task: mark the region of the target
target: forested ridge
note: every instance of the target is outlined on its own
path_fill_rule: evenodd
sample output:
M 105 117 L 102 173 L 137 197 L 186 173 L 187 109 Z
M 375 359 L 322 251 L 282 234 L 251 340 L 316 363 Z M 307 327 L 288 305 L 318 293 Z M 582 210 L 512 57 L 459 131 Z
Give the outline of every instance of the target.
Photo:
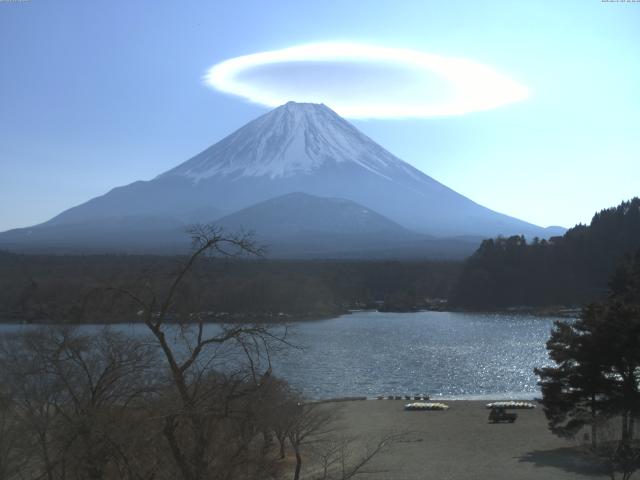
M 608 278 L 625 255 L 634 253 L 640 246 L 640 198 L 635 198 L 619 205 L 596 213 L 589 226 L 581 224 L 567 231 L 564 236 L 543 240 L 535 239 L 529 243 L 521 236 L 484 240 L 478 250 L 465 262 L 460 277 L 451 291 L 450 303 L 458 307 L 487 309 L 520 306 L 538 307 L 559 305 L 568 306 L 581 306 L 592 300 L 602 297 L 606 291 Z

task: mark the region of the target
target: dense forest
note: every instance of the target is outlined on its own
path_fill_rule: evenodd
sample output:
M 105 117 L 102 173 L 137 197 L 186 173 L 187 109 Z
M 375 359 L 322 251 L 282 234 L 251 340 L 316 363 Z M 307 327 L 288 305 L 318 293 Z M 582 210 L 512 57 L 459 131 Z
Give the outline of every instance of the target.
M 404 311 L 426 306 L 432 298 L 446 298 L 460 270 L 460 263 L 423 261 L 406 262 L 396 261 L 282 261 L 255 259 L 231 259 L 211 258 L 199 263 L 181 289 L 180 301 L 185 309 L 196 312 L 211 312 L 212 320 L 268 320 L 272 317 L 299 319 L 329 316 L 360 308 L 375 308 Z M 76 256 L 0 254 L 0 321 L 56 322 L 75 320 L 79 322 L 120 321 L 135 320 L 135 307 L 117 298 L 117 288 L 154 289 L 162 291 L 171 277 L 184 263 L 185 257 L 98 255 Z
M 450 303 L 458 307 L 491 309 L 518 306 L 543 307 L 556 305 L 571 306 L 581 306 L 588 302 L 601 297 L 606 292 L 607 280 L 624 256 L 635 252 L 640 246 L 640 198 L 635 198 L 617 206 L 595 214 L 590 225 L 579 225 L 567 231 L 564 236 L 543 240 L 535 239 L 530 243 L 520 236 L 485 240 L 478 249 L 465 263 L 458 281 L 452 291 Z

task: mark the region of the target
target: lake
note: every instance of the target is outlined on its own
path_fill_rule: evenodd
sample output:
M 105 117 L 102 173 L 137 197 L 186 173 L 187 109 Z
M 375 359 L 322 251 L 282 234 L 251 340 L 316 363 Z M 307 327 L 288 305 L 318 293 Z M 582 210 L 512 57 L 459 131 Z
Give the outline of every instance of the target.
M 283 351 L 274 360 L 274 374 L 286 378 L 308 397 L 317 399 L 346 396 L 400 395 L 424 393 L 443 398 L 534 398 L 539 392 L 532 368 L 549 364 L 545 344 L 555 319 L 517 314 L 489 314 L 448 312 L 386 313 L 365 311 L 325 320 L 293 324 L 290 340 L 301 349 Z M 144 334 L 145 325 L 133 324 L 114 327 L 134 334 Z M 0 325 L 0 332 L 23 328 L 15 325 Z M 82 328 L 99 328 L 94 325 Z

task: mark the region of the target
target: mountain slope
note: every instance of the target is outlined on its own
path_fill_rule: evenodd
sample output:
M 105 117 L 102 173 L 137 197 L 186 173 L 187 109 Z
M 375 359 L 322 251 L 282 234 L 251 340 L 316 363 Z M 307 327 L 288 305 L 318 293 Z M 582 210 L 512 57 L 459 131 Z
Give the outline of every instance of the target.
M 480 243 L 481 238 L 464 238 L 438 239 L 412 232 L 368 208 L 349 200 L 318 197 L 301 193 L 291 193 L 262 202 L 216 220 L 215 224 L 229 232 L 254 232 L 255 243 L 266 248 L 268 258 L 331 258 L 372 259 L 376 258 L 417 259 L 433 258 L 459 259 L 470 255 Z M 96 253 L 111 252 L 137 254 L 142 253 L 184 253 L 189 247 L 188 225 L 162 218 L 142 217 L 110 217 L 95 220 L 45 225 L 32 229 L 15 230 L 2 235 L 1 247 L 32 253 Z
M 315 196 L 351 200 L 414 232 L 442 237 L 461 236 L 482 237 L 517 234 L 545 237 L 550 236 L 546 230 L 526 222 L 487 209 L 448 188 L 391 154 L 324 105 L 294 103 L 290 102 L 256 119 L 191 159 L 149 181 L 140 181 L 118 188 L 62 213 L 41 225 L 11 233 L 12 242 L 39 229 L 71 225 L 94 224 L 102 219 L 166 219 L 167 223 L 210 222 L 220 217 L 285 194 L 300 192 Z M 0 245 L 8 238 L 0 234 Z M 46 244 L 46 235 L 42 235 L 42 244 Z
M 189 249 L 189 238 L 186 233 L 187 225 L 180 221 L 165 217 L 117 216 L 115 217 L 104 217 L 64 223 L 47 223 L 34 227 L 11 230 L 0 234 L 0 248 L 18 252 L 67 254 L 86 253 L 151 253 L 155 254 L 172 253 L 183 253 Z
M 254 231 L 257 244 L 267 245 L 269 257 L 310 258 L 462 258 L 470 254 L 480 243 L 480 238 L 450 239 L 442 240 L 412 232 L 372 210 L 352 201 L 338 198 L 324 198 L 297 192 L 270 199 L 216 220 L 216 224 L 230 231 Z

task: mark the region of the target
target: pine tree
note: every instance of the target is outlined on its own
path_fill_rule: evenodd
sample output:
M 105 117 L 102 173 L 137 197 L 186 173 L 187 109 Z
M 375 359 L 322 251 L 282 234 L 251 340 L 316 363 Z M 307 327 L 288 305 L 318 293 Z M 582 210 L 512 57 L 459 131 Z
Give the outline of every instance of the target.
M 640 417 L 640 251 L 634 256 L 629 257 L 611 278 L 609 298 L 604 302 L 588 306 L 577 321 L 557 321 L 547 344 L 549 355 L 556 365 L 535 370 L 542 390 L 544 410 L 552 432 L 560 436 L 574 436 L 585 426 L 591 426 L 591 450 L 602 456 L 607 456 L 607 462 L 615 470 L 621 470 L 624 478 L 628 478 L 640 465 L 640 441 L 635 439 L 634 424 Z M 598 442 L 598 425 L 612 421 L 620 422 L 620 438 Z

